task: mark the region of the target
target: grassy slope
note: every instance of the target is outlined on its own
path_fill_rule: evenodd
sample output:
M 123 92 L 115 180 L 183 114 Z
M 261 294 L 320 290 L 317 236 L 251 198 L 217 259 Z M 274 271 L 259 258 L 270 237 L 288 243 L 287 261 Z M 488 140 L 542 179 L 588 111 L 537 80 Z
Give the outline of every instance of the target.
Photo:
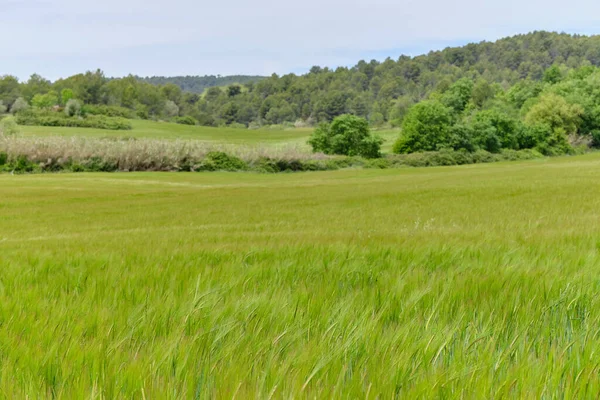
M 98 129 L 91 129 L 56 127 L 43 127 L 21 126 L 21 132 L 27 136 L 66 136 L 107 137 L 127 137 L 161 139 L 191 139 L 212 142 L 232 144 L 245 144 L 249 145 L 260 144 L 295 144 L 308 147 L 306 141 L 312 132 L 311 128 L 282 130 L 254 130 L 227 128 L 220 128 L 193 126 L 138 120 L 132 120 L 134 129 L 130 131 L 114 131 Z M 387 140 L 383 147 L 383 151 L 390 151 L 393 143 L 398 134 L 396 130 L 385 130 L 376 132 Z
M 170 123 L 139 120 L 131 120 L 134 129 L 129 131 L 116 131 L 97 129 L 57 127 L 39 127 L 21 126 L 23 135 L 48 136 L 75 136 L 98 137 L 127 137 L 161 139 L 191 139 L 215 142 L 234 143 L 244 143 L 251 144 L 263 142 L 271 143 L 303 141 L 310 135 L 311 129 L 269 130 L 253 130 L 229 128 L 219 128 L 183 125 Z
M 160 173 L 0 176 L 0 392 L 4 398 L 51 396 L 74 398 L 94 397 L 185 398 L 209 395 L 219 398 L 290 398 L 390 398 L 395 394 L 407 397 L 555 398 L 588 397 L 599 393 L 597 354 L 600 350 L 600 282 L 600 155 L 462 167 L 374 171 L 365 170 L 269 175 L 222 173 L 176 174 Z

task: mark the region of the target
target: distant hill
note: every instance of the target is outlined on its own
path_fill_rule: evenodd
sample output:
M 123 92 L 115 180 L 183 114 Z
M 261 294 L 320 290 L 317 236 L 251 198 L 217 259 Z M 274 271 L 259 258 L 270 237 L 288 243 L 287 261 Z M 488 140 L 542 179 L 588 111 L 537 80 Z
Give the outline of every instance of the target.
M 266 78 L 261 76 L 234 75 L 230 76 L 221 76 L 208 75 L 204 76 L 185 76 L 165 77 L 161 76 L 145 77 L 140 77 L 136 76 L 137 79 L 144 82 L 156 85 L 162 85 L 170 83 L 178 85 L 183 91 L 200 94 L 204 92 L 207 88 L 220 86 L 224 86 L 236 83 L 243 84 L 250 82 L 257 82 Z

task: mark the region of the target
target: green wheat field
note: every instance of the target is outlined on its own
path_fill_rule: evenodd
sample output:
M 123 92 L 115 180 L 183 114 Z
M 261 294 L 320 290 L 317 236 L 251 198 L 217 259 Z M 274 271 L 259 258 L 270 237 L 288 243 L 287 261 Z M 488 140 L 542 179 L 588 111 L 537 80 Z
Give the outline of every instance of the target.
M 149 173 L 0 175 L 0 398 L 272 399 L 511 398 L 595 398 L 600 391 L 600 153 L 582 156 L 474 166 L 385 170 L 356 170 L 287 174 L 227 173 Z

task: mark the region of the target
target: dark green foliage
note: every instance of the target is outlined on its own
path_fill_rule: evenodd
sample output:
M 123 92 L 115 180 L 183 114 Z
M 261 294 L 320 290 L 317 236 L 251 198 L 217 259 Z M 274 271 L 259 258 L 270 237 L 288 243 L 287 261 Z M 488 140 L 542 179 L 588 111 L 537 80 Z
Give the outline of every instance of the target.
M 591 132 L 591 137 L 592 141 L 591 142 L 591 146 L 595 148 L 600 148 L 600 130 L 595 130 Z M 1 160 L 1 156 L 0 154 L 0 158 Z
M 246 163 L 242 160 L 236 157 L 223 152 L 211 152 L 206 155 L 206 157 L 199 165 L 194 168 L 194 170 L 199 171 L 242 171 L 247 169 Z
M 73 172 L 84 172 L 82 171 L 91 172 L 114 172 L 118 170 L 118 164 L 110 160 L 107 160 L 101 157 L 96 156 L 84 161 L 80 164 L 76 164 Z M 72 162 L 70 165 L 73 166 Z
M 470 152 L 476 150 L 474 138 L 475 135 L 474 130 L 470 124 L 460 123 L 451 127 L 449 137 L 448 144 L 447 148 L 451 148 L 455 150 L 462 150 Z
M 314 171 L 319 171 L 333 169 L 338 169 L 334 167 L 328 167 L 328 163 L 323 160 L 298 160 L 278 159 L 262 157 L 251 164 L 251 169 L 258 172 L 270 173 L 287 172 Z
M 228 96 L 230 97 L 234 97 L 242 93 L 241 87 L 239 85 L 235 84 L 236 85 L 232 85 L 228 86 L 227 91 Z
M 512 118 L 504 113 L 494 110 L 485 110 L 476 113 L 472 118 L 473 140 L 474 147 L 479 148 L 496 153 L 503 149 L 515 149 L 519 148 L 517 138 L 517 133 L 520 127 L 520 122 L 516 119 Z
M 315 131 L 308 142 L 312 147 L 314 152 L 322 152 L 326 154 L 334 154 L 352 156 L 361 156 L 367 158 L 375 158 L 380 157 L 380 149 L 383 139 L 371 134 L 368 121 L 366 119 L 352 115 L 342 115 L 335 118 L 331 124 L 322 123 Z
M 561 81 L 562 79 L 562 73 L 560 69 L 557 65 L 553 65 L 544 72 L 543 78 L 543 82 L 551 84 L 555 84 Z
M 37 164 L 30 161 L 27 156 L 23 155 L 17 155 L 12 159 L 4 153 L 4 157 L 0 157 L 0 172 L 23 173 L 27 173 L 42 172 L 42 168 Z

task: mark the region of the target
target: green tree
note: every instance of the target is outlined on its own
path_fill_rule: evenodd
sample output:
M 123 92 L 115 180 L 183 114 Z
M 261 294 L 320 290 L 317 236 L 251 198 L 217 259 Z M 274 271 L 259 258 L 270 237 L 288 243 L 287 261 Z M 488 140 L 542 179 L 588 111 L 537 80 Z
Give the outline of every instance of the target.
M 408 153 L 424 151 L 433 151 L 450 145 L 450 129 L 452 125 L 452 118 L 451 109 L 438 101 L 432 100 L 419 103 L 413 106 L 408 112 L 402 124 L 402 133 L 400 137 L 394 145 L 393 150 L 396 153 Z
M 33 107 L 40 108 L 50 108 L 58 104 L 58 98 L 56 92 L 52 91 L 45 94 L 37 94 L 32 98 L 31 103 Z
M 165 112 L 168 117 L 173 117 L 178 116 L 179 112 L 179 108 L 175 102 L 171 100 L 167 100 L 165 103 Z
M 546 134 L 544 140 L 538 146 L 542 145 L 541 151 L 546 154 L 552 154 L 555 152 L 561 154 L 572 150 L 568 140 L 568 134 L 576 134 L 578 131 L 578 126 L 581 122 L 581 117 L 584 111 L 580 105 L 574 104 L 568 104 L 564 98 L 558 95 L 550 93 L 542 96 L 537 104 L 533 105 L 525 117 L 525 121 L 528 126 L 536 129 L 537 133 L 545 128 Z
M 570 104 L 561 96 L 550 93 L 541 97 L 538 103 L 533 106 L 526 115 L 525 120 L 528 125 L 533 125 L 542 124 L 548 126 L 552 131 L 560 130 L 567 134 L 575 134 L 578 130 L 578 125 L 581 121 L 581 117 L 583 113 L 583 109 L 580 105 L 574 104 Z
M 228 98 L 229 97 L 234 97 L 242 93 L 241 87 L 238 85 L 230 85 L 227 89 Z
M 29 105 L 25 99 L 21 97 L 18 97 L 14 102 L 10 109 L 11 114 L 15 114 L 21 111 L 25 110 L 29 108 Z
M 562 74 L 561 70 L 557 65 L 553 65 L 544 71 L 543 80 L 546 83 L 555 84 L 561 81 L 562 79 Z
M 474 134 L 473 140 L 475 145 L 490 152 L 498 152 L 502 149 L 518 149 L 517 133 L 519 128 L 519 122 L 505 113 L 493 109 L 477 112 L 472 119 L 472 126 Z
M 490 99 L 494 97 L 495 93 L 494 86 L 490 85 L 488 81 L 484 79 L 479 79 L 475 84 L 472 91 L 472 100 L 476 107 L 482 108 L 485 103 Z
M 528 100 L 537 97 L 541 93 L 543 89 L 543 85 L 539 82 L 533 81 L 528 79 L 526 80 L 520 81 L 510 88 L 507 93 L 507 98 L 515 107 L 520 109 Z
M 236 103 L 232 102 L 228 102 L 221 107 L 219 111 L 219 118 L 225 122 L 226 124 L 230 124 L 236 122 L 237 115 L 239 108 Z
M 207 90 L 205 97 L 208 102 L 213 102 L 217 100 L 223 93 L 220 87 L 212 87 Z
M 69 100 L 73 99 L 74 95 L 72 90 L 68 88 L 61 90 L 61 104 L 64 105 L 68 105 L 66 104 L 70 101 Z
M 50 81 L 44 78 L 37 74 L 33 74 L 26 83 L 22 85 L 21 90 L 21 94 L 25 99 L 30 100 L 37 94 L 44 94 L 50 91 L 52 86 Z
M 21 91 L 18 79 L 16 77 L 8 75 L 0 77 L 0 98 L 6 106 L 11 106 L 16 99 L 21 96 Z
M 330 124 L 324 122 L 320 124 L 310 138 L 308 142 L 312 147 L 314 152 L 322 152 L 326 154 L 336 154 L 352 156 L 362 156 L 368 158 L 376 158 L 381 156 L 380 150 L 383 139 L 370 133 L 368 121 L 363 118 L 348 114 L 336 117 Z
M 403 120 L 408 111 L 415 102 L 407 96 L 402 96 L 395 101 L 392 105 L 390 110 L 389 119 L 393 127 L 394 126 L 401 126 Z
M 453 110 L 456 113 L 461 113 L 465 109 L 473 94 L 473 90 L 474 86 L 473 81 L 467 78 L 462 78 L 456 82 L 445 92 L 441 98 L 442 103 Z
M 177 85 L 170 83 L 165 85 L 160 88 L 161 93 L 167 100 L 171 101 L 177 105 L 180 103 L 182 95 L 182 91 L 180 87 Z

